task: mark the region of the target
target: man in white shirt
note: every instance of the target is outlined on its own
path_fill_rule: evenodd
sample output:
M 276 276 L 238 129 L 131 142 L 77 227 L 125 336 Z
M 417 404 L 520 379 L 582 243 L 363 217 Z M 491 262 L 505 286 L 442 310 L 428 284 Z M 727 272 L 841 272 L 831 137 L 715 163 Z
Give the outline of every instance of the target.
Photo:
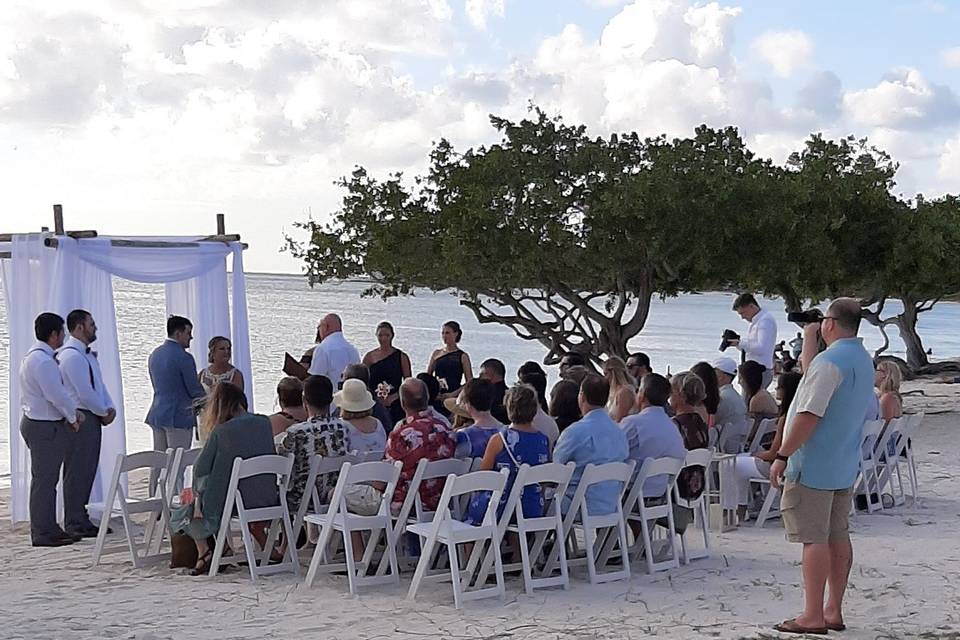
M 70 544 L 81 539 L 62 530 L 56 520 L 56 489 L 69 442 L 70 435 L 77 432 L 84 417 L 64 386 L 54 353 L 64 342 L 64 320 L 54 313 L 42 313 L 35 319 L 35 333 L 37 340 L 24 357 L 19 371 L 22 413 L 20 432 L 31 454 L 31 481 L 29 505 L 31 540 L 33 546 L 55 547 Z
M 739 340 L 733 340 L 729 343 L 743 352 L 745 360 L 753 360 L 765 367 L 763 378 L 763 385 L 766 389 L 772 381 L 774 370 L 774 353 L 777 336 L 777 323 L 771 314 L 761 308 L 752 294 L 744 293 L 736 297 L 732 309 L 737 312 L 742 319 L 750 323 L 747 335 Z
M 92 315 L 84 310 L 78 309 L 68 313 L 66 325 L 69 335 L 58 353 L 61 374 L 65 388 L 84 416 L 83 422 L 75 433 L 68 433 L 69 441 L 64 461 L 63 482 L 64 508 L 64 527 L 70 535 L 85 537 L 96 537 L 98 530 L 89 519 L 86 507 L 99 463 L 102 427 L 111 424 L 116 416 L 115 406 L 105 386 L 96 353 L 89 347 L 96 339 L 97 327 Z
M 328 314 L 321 321 L 318 327 L 321 341 L 314 350 L 311 364 L 309 370 L 309 375 L 322 375 L 328 378 L 336 390 L 342 381 L 342 374 L 348 365 L 359 363 L 361 360 L 357 349 L 346 340 L 342 332 L 342 323 L 340 317 L 335 314 Z

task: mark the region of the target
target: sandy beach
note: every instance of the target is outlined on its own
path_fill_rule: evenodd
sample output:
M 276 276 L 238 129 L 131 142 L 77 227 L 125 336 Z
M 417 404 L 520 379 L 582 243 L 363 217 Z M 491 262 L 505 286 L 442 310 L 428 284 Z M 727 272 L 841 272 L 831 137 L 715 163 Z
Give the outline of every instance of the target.
M 135 571 L 124 554 L 108 556 L 98 568 L 91 567 L 92 540 L 59 549 L 31 549 L 24 528 L 5 525 L 0 533 L 0 614 L 6 638 L 117 638 L 147 640 L 170 638 L 322 638 L 355 639 L 432 637 L 466 639 L 701 637 L 732 638 L 778 637 L 770 625 L 800 612 L 799 546 L 786 543 L 778 520 L 760 530 L 749 524 L 729 533 L 713 533 L 715 555 L 674 571 L 647 576 L 637 564 L 631 581 L 593 586 L 576 569 L 570 591 L 544 590 L 527 597 L 518 576 L 507 577 L 507 599 L 468 603 L 461 612 L 454 609 L 449 584 L 427 585 L 414 603 L 405 600 L 408 576 L 397 586 L 369 588 L 356 598 L 348 594 L 345 576 L 321 577 L 310 590 L 291 576 L 270 577 L 253 587 L 245 571 L 234 571 L 214 579 L 194 578 L 161 566 Z M 922 390 L 926 396 L 907 395 L 907 410 L 929 413 L 915 441 L 922 501 L 877 514 L 856 516 L 852 522 L 856 557 L 847 598 L 847 632 L 838 635 L 847 638 L 960 638 L 960 551 L 956 531 L 960 507 L 954 480 L 960 473 L 960 461 L 953 456 L 960 448 L 960 387 L 918 382 L 905 384 L 906 390 Z M 7 520 L 8 490 L 0 496 L 0 516 Z

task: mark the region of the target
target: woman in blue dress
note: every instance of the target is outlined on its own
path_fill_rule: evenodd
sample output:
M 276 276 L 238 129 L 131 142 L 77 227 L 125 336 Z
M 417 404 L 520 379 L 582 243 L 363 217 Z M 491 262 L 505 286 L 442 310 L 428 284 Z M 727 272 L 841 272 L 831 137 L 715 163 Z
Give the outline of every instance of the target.
M 509 469 L 509 477 L 497 510 L 497 518 L 501 516 L 507 499 L 512 489 L 519 468 L 522 464 L 537 465 L 550 462 L 548 438 L 531 426 L 540 404 L 536 392 L 531 386 L 520 384 L 509 389 L 504 400 L 506 410 L 511 423 L 508 428 L 503 428 L 489 440 L 479 470 L 492 470 Z M 539 486 L 531 485 L 524 489 L 520 502 L 524 518 L 542 517 L 544 505 L 542 493 Z M 472 496 L 465 521 L 475 524 L 481 524 L 491 497 L 490 492 L 477 492 Z

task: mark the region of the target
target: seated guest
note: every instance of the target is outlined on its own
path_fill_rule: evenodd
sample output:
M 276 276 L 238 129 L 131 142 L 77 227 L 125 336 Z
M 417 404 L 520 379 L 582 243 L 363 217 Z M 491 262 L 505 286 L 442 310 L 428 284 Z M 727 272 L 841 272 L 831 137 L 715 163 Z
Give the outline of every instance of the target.
M 343 370 L 343 380 L 355 379 L 362 381 L 369 389 L 370 383 L 370 370 L 366 365 L 357 363 L 349 365 Z M 389 433 L 392 429 L 395 423 L 392 418 L 390 411 L 385 405 L 377 402 L 372 409 L 372 414 L 381 424 L 385 434 Z
M 570 380 L 560 380 L 551 391 L 551 397 L 549 415 L 555 418 L 560 434 L 568 427 L 582 418 L 579 405 L 579 385 Z
M 595 374 L 590 374 L 581 385 L 578 400 L 583 418 L 562 432 L 554 451 L 554 460 L 562 464 L 572 461 L 577 464 L 561 509 L 566 512 L 576 491 L 586 465 L 625 461 L 630 453 L 625 435 L 610 417 L 606 407 L 609 396 L 609 384 L 605 379 Z M 615 512 L 623 483 L 608 481 L 591 486 L 586 493 L 586 511 L 592 515 L 605 515 Z
M 244 382 L 242 373 L 231 364 L 232 352 L 232 344 L 229 338 L 217 335 L 208 341 L 208 366 L 198 373 L 198 380 L 208 395 L 218 383 L 231 383 L 243 390 Z
M 547 412 L 548 407 L 545 396 L 546 392 L 547 379 L 544 372 L 530 369 L 524 370 L 522 366 L 519 375 L 519 382 L 531 386 L 537 394 L 538 402 L 538 410 L 532 424 L 536 430 L 547 437 L 551 452 L 559 435 L 559 428 L 555 419 L 550 416 Z
M 665 410 L 672 392 L 671 384 L 666 378 L 658 374 L 649 374 L 641 380 L 637 396 L 637 405 L 640 410 L 638 414 L 628 416 L 621 421 L 620 426 L 627 438 L 629 449 L 629 458 L 636 461 L 635 471 L 639 471 L 646 459 L 668 457 L 684 460 L 687 451 L 682 437 L 676 425 L 667 414 Z M 643 488 L 643 496 L 647 498 L 663 497 L 667 489 L 666 478 L 658 476 L 646 481 Z
M 280 411 L 269 416 L 274 437 L 283 433 L 286 429 L 294 424 L 306 421 L 308 416 L 303 405 L 303 386 L 301 380 L 292 376 L 288 376 L 281 379 L 277 387 L 277 394 Z
M 508 419 L 506 411 L 504 407 L 504 397 L 507 389 L 507 385 L 504 381 L 506 370 L 503 362 L 495 358 L 491 358 L 484 361 L 480 366 L 479 377 L 488 381 L 492 384 L 492 400 L 490 412 L 500 423 L 506 423 Z
M 749 426 L 746 415 L 746 405 L 742 396 L 733 388 L 732 383 L 738 372 L 737 364 L 730 357 L 721 357 L 713 364 L 719 385 L 719 400 L 715 423 L 716 428 L 724 429 L 729 426 L 733 428 L 735 433 L 741 433 L 744 441 L 749 431 Z M 725 451 L 722 453 L 735 453 L 739 451 Z
M 426 387 L 429 397 L 429 404 L 428 411 L 437 419 L 449 427 L 452 425 L 446 415 L 436 407 L 443 405 L 443 400 L 440 399 L 440 384 L 437 378 L 433 374 L 425 372 L 421 372 L 415 377 L 423 382 Z
M 603 374 L 610 387 L 610 391 L 607 409 L 615 423 L 619 422 L 634 410 L 636 395 L 636 383 L 627 372 L 625 363 L 620 357 L 612 356 L 603 363 Z
M 202 575 L 209 571 L 213 550 L 208 543 L 208 539 L 217 535 L 223 517 L 231 517 L 223 512 L 235 458 L 245 459 L 274 453 L 269 420 L 266 416 L 248 413 L 245 395 L 241 389 L 231 384 L 221 383 L 213 388 L 210 400 L 205 411 L 213 415 L 210 420 L 218 423 L 212 430 L 206 443 L 193 468 L 195 500 L 175 510 L 171 516 L 171 531 L 188 534 L 197 543 L 198 559 L 192 575 Z M 277 505 L 279 500 L 275 478 L 263 475 L 240 480 L 239 488 L 246 508 L 253 509 Z M 266 535 L 261 522 L 250 530 L 261 546 L 266 545 Z
M 720 400 L 720 395 L 719 384 L 716 373 L 712 365 L 706 362 L 698 362 L 691 368 L 691 372 L 695 374 L 704 381 L 706 394 L 703 404 L 703 411 L 700 416 L 707 422 L 709 428 L 716 426 L 716 416 Z
M 739 380 L 747 402 L 748 415 L 756 420 L 777 417 L 779 410 L 776 400 L 763 386 L 764 367 L 755 361 L 747 360 L 739 367 Z
M 421 459 L 432 460 L 447 459 L 453 457 L 456 446 L 453 435 L 448 425 L 438 419 L 429 410 L 429 396 L 425 383 L 417 377 L 402 382 L 400 389 L 400 400 L 406 416 L 389 435 L 385 453 L 385 461 L 402 461 L 402 471 L 390 506 L 394 513 L 398 512 L 406 498 L 410 482 Z M 432 510 L 436 508 L 443 486 L 443 479 L 438 478 L 424 481 L 420 486 L 420 497 L 425 509 Z
M 903 416 L 903 401 L 900 392 L 900 387 L 902 383 L 902 373 L 899 367 L 893 362 L 886 360 L 881 362 L 876 366 L 875 384 L 879 397 L 879 418 L 888 422 Z
M 674 375 L 671 381 L 672 391 L 670 401 L 675 413 L 673 419 L 679 430 L 687 450 L 709 448 L 708 428 L 696 408 L 702 404 L 705 394 L 705 386 L 702 380 L 693 373 L 684 372 Z M 702 467 L 693 469 L 684 469 L 677 478 L 678 493 L 685 499 L 697 499 L 705 487 L 705 477 Z
M 584 365 L 574 365 L 569 367 L 560 375 L 561 379 L 571 381 L 579 387 L 583 380 L 592 373 L 591 369 Z
M 561 379 L 566 379 L 568 371 L 573 367 L 583 367 L 585 370 L 587 362 L 583 354 L 576 352 L 568 352 L 560 358 L 559 367 L 559 374 Z
M 642 352 L 637 352 L 628 356 L 626 363 L 626 367 L 629 374 L 638 382 L 647 375 L 653 372 L 648 355 Z
M 501 429 L 504 425 L 492 415 L 491 410 L 495 391 L 493 385 L 485 379 L 477 378 L 466 383 L 461 389 L 459 397 L 456 402 L 466 411 L 472 421 L 470 425 L 454 432 L 456 440 L 456 449 L 454 457 L 463 458 L 477 458 L 483 456 L 486 450 L 489 439 Z
M 386 433 L 380 421 L 373 415 L 374 407 L 378 406 L 366 385 L 362 380 L 351 378 L 344 380 L 342 389 L 333 395 L 333 402 L 340 410 L 340 419 L 345 422 L 348 429 L 349 451 L 359 454 L 376 453 L 382 457 L 386 444 Z
M 802 376 L 797 372 L 786 372 L 779 377 L 776 390 L 777 398 L 780 402 L 776 430 L 773 440 L 767 448 L 752 454 L 748 453 L 739 453 L 736 462 L 736 471 L 738 495 L 738 518 L 745 521 L 751 496 L 751 479 L 767 479 L 769 475 L 770 464 L 774 461 L 783 439 L 783 433 L 787 415 L 794 398 Z
M 497 514 L 499 518 L 512 489 L 520 465 L 525 464 L 532 466 L 547 463 L 550 458 L 547 438 L 536 430 L 532 422 L 539 408 L 536 392 L 532 387 L 520 384 L 510 388 L 505 397 L 506 406 L 510 421 L 510 428 L 502 428 L 488 441 L 479 470 L 493 470 L 508 469 L 510 475 L 502 494 Z M 523 515 L 527 518 L 542 517 L 544 502 L 539 485 L 531 485 L 524 488 L 520 502 Z M 487 491 L 474 493 L 469 504 L 466 521 L 475 524 L 481 523 L 488 507 L 491 494 Z
M 276 438 L 276 452 L 280 455 L 294 454 L 294 463 L 287 495 L 288 509 L 294 514 L 299 508 L 302 500 L 310 498 L 307 485 L 311 456 L 335 457 L 344 456 L 350 451 L 349 428 L 340 418 L 331 416 L 330 408 L 333 398 L 333 384 L 325 375 L 311 375 L 303 381 L 303 401 L 308 417 L 306 421 L 291 426 Z M 322 501 L 336 485 L 336 474 L 327 474 L 325 479 L 318 479 L 317 487 Z

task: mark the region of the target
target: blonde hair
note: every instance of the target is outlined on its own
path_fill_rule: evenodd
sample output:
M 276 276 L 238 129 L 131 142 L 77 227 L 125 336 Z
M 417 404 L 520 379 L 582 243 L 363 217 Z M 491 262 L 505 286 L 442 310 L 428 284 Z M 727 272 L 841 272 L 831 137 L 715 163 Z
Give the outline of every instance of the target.
M 888 361 L 881 361 L 877 366 L 877 370 L 884 372 L 884 378 L 879 388 L 880 393 L 893 393 L 900 397 L 900 388 L 903 378 L 901 370 L 894 362 Z
M 681 372 L 673 376 L 671 380 L 671 388 L 674 393 L 680 395 L 687 404 L 694 407 L 701 405 L 705 399 L 706 395 L 706 388 L 702 379 L 694 373 L 688 372 Z
M 246 411 L 248 407 L 245 394 L 239 387 L 228 382 L 221 382 L 216 385 L 208 395 L 202 412 L 198 429 L 201 442 L 205 443 L 210 434 L 216 426 L 224 423 Z
M 208 345 L 208 363 L 213 363 L 213 356 L 214 352 L 220 343 L 225 342 L 232 347 L 232 343 L 230 339 L 226 337 L 222 336 L 215 336 L 209 340 Z
M 610 356 L 604 363 L 602 367 L 603 374 L 610 386 L 611 394 L 616 390 L 622 387 L 636 387 L 636 383 L 632 377 L 628 372 L 624 360 L 617 356 Z

